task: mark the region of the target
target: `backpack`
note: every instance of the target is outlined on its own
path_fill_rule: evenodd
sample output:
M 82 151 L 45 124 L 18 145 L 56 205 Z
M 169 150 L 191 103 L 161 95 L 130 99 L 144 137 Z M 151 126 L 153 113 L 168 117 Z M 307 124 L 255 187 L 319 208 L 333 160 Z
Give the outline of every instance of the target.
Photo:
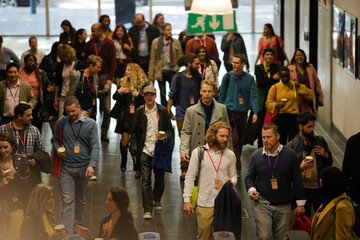
M 230 72 L 227 72 L 226 75 L 226 86 L 225 84 L 226 88 L 224 89 L 226 89 L 225 94 L 227 94 L 228 86 L 229 88 L 230 78 Z

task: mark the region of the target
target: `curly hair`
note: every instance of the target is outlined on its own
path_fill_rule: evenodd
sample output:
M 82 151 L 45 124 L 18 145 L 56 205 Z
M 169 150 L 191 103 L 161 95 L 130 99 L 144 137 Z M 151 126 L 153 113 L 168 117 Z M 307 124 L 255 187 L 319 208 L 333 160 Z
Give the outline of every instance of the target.
M 142 88 L 143 90 L 144 85 L 148 83 L 148 80 L 146 75 L 143 70 L 138 64 L 134 63 L 129 63 L 128 65 L 127 63 L 127 68 L 129 68 L 131 72 L 130 80 L 126 77 L 122 78 L 121 81 L 121 87 L 125 87 L 129 88 L 130 92 L 133 89 L 137 90 L 140 93 L 142 93 Z
M 211 125 L 210 126 L 207 131 L 205 138 L 206 143 L 211 147 L 215 145 L 216 145 L 217 140 L 216 135 L 218 131 L 218 130 L 223 128 L 229 130 L 229 136 L 231 132 L 231 128 L 230 125 L 224 122 L 220 121 L 217 122 Z
M 69 45 L 65 44 L 61 44 L 58 48 L 58 56 L 62 62 L 69 65 L 74 61 L 76 60 L 76 53 L 74 49 Z
M 7 142 L 11 145 L 12 149 L 12 154 L 15 154 L 17 151 L 18 146 L 16 141 L 11 133 L 5 133 L 1 135 L 0 136 L 0 141 L 3 141 Z

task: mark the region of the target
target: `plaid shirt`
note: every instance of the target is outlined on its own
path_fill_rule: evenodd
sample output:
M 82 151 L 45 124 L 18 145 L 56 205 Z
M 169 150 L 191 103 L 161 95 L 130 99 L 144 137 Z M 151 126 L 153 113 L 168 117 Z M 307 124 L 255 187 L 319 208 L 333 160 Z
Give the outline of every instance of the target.
M 26 140 L 25 144 L 26 148 L 25 150 L 28 157 L 29 156 L 36 151 L 40 149 L 44 151 L 44 148 L 41 134 L 39 130 L 34 126 L 29 124 L 26 128 Z M 15 127 L 12 121 L 10 124 L 9 122 L 9 126 L 12 132 L 11 132 L 15 139 L 18 145 L 21 144 L 20 141 L 18 132 L 15 128 Z M 7 126 L 5 124 L 1 126 L 0 127 L 0 134 L 3 134 L 8 132 Z

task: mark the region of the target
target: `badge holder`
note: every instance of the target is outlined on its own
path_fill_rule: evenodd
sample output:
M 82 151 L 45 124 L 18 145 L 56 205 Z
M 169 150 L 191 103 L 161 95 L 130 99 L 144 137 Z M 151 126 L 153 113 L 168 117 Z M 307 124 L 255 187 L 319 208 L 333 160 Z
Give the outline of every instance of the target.
M 80 152 L 80 147 L 78 141 L 74 146 L 74 153 L 77 154 Z
M 271 181 L 271 185 L 273 190 L 274 190 L 278 189 L 278 185 L 277 180 L 276 178 L 273 178 L 269 181 Z
M 135 113 L 135 105 L 132 103 L 131 102 L 130 109 L 130 113 L 133 114 Z
M 240 93 L 239 96 L 238 100 L 240 105 L 242 105 L 244 102 L 243 98 Z
M 194 97 L 193 94 L 191 94 L 190 99 L 190 105 L 194 105 L 195 103 Z

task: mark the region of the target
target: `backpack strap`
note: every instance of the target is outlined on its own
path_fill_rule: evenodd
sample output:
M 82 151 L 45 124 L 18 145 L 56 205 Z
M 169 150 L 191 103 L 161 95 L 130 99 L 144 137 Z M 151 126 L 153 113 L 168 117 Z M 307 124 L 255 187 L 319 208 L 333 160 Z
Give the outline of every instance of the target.
M 194 186 L 198 186 L 198 181 L 200 173 L 201 165 L 201 161 L 203 160 L 204 156 L 204 151 L 206 150 L 204 146 L 199 146 L 197 147 L 198 151 L 198 161 L 199 159 L 198 173 L 195 180 Z
M 176 95 L 175 104 L 176 106 L 179 102 L 179 98 L 181 89 L 182 73 L 183 72 L 177 72 L 176 75 L 177 79 L 176 86 Z
M 62 133 L 66 123 L 67 117 L 68 116 L 63 116 L 65 117 L 61 117 L 60 124 L 60 129 L 59 138 L 59 142 L 61 147 L 63 146 L 62 141 Z
M 227 72 L 226 75 L 226 89 L 225 94 L 227 94 L 228 87 L 230 82 L 230 72 Z
M 10 133 L 14 138 L 14 136 L 11 130 L 10 124 L 9 123 L 4 125 L 6 126 L 8 133 Z

